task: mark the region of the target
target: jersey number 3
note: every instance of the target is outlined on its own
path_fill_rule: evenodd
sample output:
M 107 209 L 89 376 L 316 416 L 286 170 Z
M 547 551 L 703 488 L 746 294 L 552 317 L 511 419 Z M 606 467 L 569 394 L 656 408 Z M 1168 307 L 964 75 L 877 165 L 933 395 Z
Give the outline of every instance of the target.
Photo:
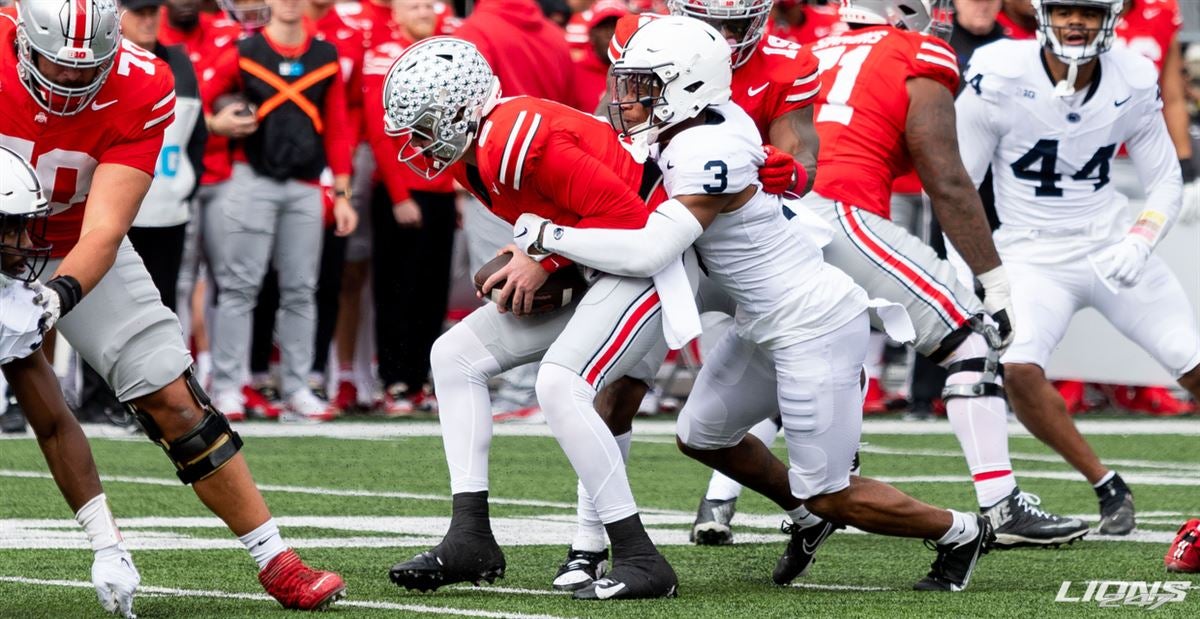
M 1025 180 L 1038 182 L 1034 195 L 1041 197 L 1061 197 L 1064 191 L 1057 185 L 1063 176 L 1056 171 L 1057 166 L 1059 141 L 1051 139 L 1040 139 L 1033 148 L 1011 165 L 1011 169 L 1016 177 Z M 1109 183 L 1110 162 L 1114 154 L 1116 145 L 1112 144 L 1100 148 L 1080 170 L 1071 176 L 1072 181 L 1094 181 L 1093 190 L 1098 190 Z

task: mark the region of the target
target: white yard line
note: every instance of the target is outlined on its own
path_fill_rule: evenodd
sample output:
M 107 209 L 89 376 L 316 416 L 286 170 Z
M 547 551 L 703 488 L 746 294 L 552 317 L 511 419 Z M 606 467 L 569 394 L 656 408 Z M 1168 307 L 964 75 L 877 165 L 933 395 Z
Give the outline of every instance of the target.
M 1105 463 L 1114 466 L 1124 467 L 1158 469 L 1175 472 L 1193 472 L 1200 473 L 1200 462 L 1179 462 L 1126 459 L 1106 459 Z M 963 452 L 956 450 L 918 449 L 888 447 L 868 443 L 861 446 L 862 453 L 886 455 L 939 457 L 962 458 Z M 1064 460 L 1060 456 L 1052 454 L 1031 454 L 1030 453 L 1009 453 L 1012 460 L 1049 463 L 1063 464 Z
M 429 614 L 475 617 L 525 619 L 564 619 L 555 615 L 532 614 L 430 606 L 366 600 L 344 600 L 333 603 L 338 607 L 346 607 L 402 611 Z M 138 592 L 165 596 L 234 599 L 258 601 L 266 601 L 277 604 L 275 600 L 268 595 L 259 593 L 244 593 L 210 590 L 194 590 L 142 585 L 138 588 Z M 0 576 L 0 582 L 6 582 L 42 586 L 93 589 L 92 583 L 83 581 L 26 578 L 17 576 Z
M 858 591 L 862 592 L 877 591 L 892 591 L 892 589 L 883 587 L 844 585 L 821 584 L 815 583 L 792 583 L 788 586 L 795 588 L 815 590 L 842 591 Z
M 342 439 L 379 440 L 419 437 L 441 437 L 441 427 L 437 421 L 403 422 L 373 422 L 339 421 L 334 423 L 313 425 L 292 425 L 273 422 L 252 422 L 235 424 L 235 428 L 244 438 L 316 437 Z M 1200 419 L 1193 417 L 1171 419 L 1140 418 L 1127 420 L 1098 420 L 1076 419 L 1075 424 L 1084 435 L 1200 435 Z M 874 435 L 953 435 L 949 421 L 910 422 L 901 420 L 865 419 L 863 423 L 863 434 L 868 437 Z M 549 437 L 551 432 L 544 423 L 499 423 L 494 425 L 494 436 L 526 436 Z M 635 437 L 674 437 L 675 419 L 639 419 L 635 423 Z M 95 438 L 147 440 L 127 429 L 105 424 L 83 424 L 86 435 Z M 1024 437 L 1032 436 L 1019 422 L 1009 422 L 1008 435 Z M 33 440 L 32 433 L 0 435 L 0 440 Z

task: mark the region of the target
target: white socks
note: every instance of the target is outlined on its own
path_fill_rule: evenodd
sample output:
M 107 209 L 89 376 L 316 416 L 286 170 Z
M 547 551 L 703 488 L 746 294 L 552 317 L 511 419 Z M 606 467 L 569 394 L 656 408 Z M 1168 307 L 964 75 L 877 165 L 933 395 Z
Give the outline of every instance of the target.
M 606 531 L 596 511 L 593 500 L 580 480 L 577 484 L 577 530 L 571 546 L 575 550 L 594 552 L 598 552 L 607 547 L 607 538 Z M 628 462 L 629 453 L 632 440 L 632 430 L 614 437 L 621 452 L 623 462 Z
M 999 396 L 983 397 L 957 397 L 946 400 L 947 415 L 965 456 L 974 481 L 978 502 L 981 508 L 990 507 L 1011 494 L 1016 485 L 1009 456 L 1007 428 L 1007 410 L 1005 401 Z M 957 361 L 985 357 L 989 348 L 980 333 L 971 333 L 940 365 L 946 367 Z M 977 383 L 981 377 L 981 372 L 952 372 L 947 378 L 946 385 L 968 385 Z
M 237 538 L 242 542 L 257 564 L 260 571 L 276 556 L 286 551 L 288 548 L 283 542 L 277 526 L 271 518 L 254 530 Z
M 491 403 L 487 385 L 489 377 L 500 373 L 499 363 L 467 325 L 461 323 L 437 339 L 431 351 L 431 366 L 434 383 L 439 396 L 439 421 L 441 425 L 444 448 L 449 470 L 452 494 L 488 491 L 488 458 L 492 436 L 492 418 Z
M 797 508 L 786 512 L 792 522 L 804 528 L 821 523 L 822 519 L 808 511 L 804 505 Z
M 963 513 L 953 510 L 949 510 L 953 518 L 952 524 L 949 530 L 940 538 L 935 542 L 939 545 L 951 545 L 958 546 L 976 537 L 979 533 L 978 521 L 976 515 Z

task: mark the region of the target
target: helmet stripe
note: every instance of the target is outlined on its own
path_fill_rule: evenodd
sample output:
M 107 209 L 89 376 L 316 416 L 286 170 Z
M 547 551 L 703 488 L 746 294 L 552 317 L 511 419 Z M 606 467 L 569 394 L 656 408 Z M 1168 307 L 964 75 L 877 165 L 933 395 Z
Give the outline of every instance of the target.
M 90 29 L 90 16 L 91 0 L 75 0 L 75 7 L 70 24 L 71 38 L 75 47 L 85 47 Z

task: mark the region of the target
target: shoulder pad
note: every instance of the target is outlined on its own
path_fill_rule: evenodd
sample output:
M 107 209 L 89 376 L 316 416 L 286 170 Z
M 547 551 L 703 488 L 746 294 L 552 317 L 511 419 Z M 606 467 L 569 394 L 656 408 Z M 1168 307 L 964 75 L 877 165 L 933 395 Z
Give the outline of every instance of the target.
M 1021 77 L 1031 64 L 1026 59 L 1036 59 L 1041 48 L 1035 40 L 1016 40 L 1002 39 L 976 49 L 969 60 L 970 74 L 981 72 L 1003 78 L 1013 79 Z
M 1103 65 L 1101 80 L 1105 79 L 1104 73 L 1110 70 L 1115 70 L 1130 87 L 1137 91 L 1152 90 L 1156 93 L 1159 82 L 1157 69 L 1153 62 L 1140 54 L 1122 46 L 1116 46 L 1100 58 Z

